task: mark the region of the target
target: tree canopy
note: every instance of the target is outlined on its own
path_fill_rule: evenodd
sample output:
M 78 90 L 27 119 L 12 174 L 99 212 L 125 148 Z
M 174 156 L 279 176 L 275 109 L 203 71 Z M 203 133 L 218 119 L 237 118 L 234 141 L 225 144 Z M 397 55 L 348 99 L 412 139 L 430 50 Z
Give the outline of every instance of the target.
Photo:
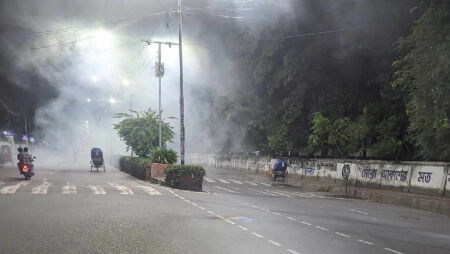
M 213 113 L 210 119 L 209 130 L 212 137 L 220 140 L 217 144 L 217 150 L 236 152 L 257 150 L 267 153 L 290 150 L 306 155 L 340 157 L 367 157 L 401 160 L 419 159 L 450 160 L 450 131 L 448 122 L 450 97 L 450 57 L 449 3 L 438 1 L 425 1 L 418 5 L 397 2 L 396 8 L 387 8 L 385 1 L 369 2 L 373 23 L 365 27 L 351 29 L 347 31 L 307 37 L 281 38 L 280 34 L 297 34 L 304 30 L 302 26 L 303 20 L 292 21 L 279 18 L 274 25 L 260 28 L 259 33 L 253 33 L 244 27 L 229 34 L 227 40 L 229 50 L 235 59 L 235 80 L 226 94 L 217 95 L 211 106 Z M 302 6 L 312 17 L 319 16 L 315 24 L 308 24 L 308 28 L 318 30 L 335 25 L 338 20 L 345 20 L 353 15 L 351 8 L 340 10 L 339 15 L 332 13 L 326 6 L 310 2 Z M 298 26 L 286 26 L 296 22 Z M 323 13 L 331 14 L 323 17 Z
M 129 148 L 140 157 L 148 157 L 153 149 L 159 146 L 159 120 L 157 112 L 150 109 L 148 111 L 140 112 L 132 110 L 128 113 L 123 113 L 115 114 L 113 118 L 121 119 L 120 123 L 114 124 L 114 129 L 116 129 L 120 138 L 125 141 L 128 150 Z M 165 147 L 166 142 L 173 140 L 174 134 L 171 126 L 167 122 L 162 122 L 161 135 L 161 144 Z

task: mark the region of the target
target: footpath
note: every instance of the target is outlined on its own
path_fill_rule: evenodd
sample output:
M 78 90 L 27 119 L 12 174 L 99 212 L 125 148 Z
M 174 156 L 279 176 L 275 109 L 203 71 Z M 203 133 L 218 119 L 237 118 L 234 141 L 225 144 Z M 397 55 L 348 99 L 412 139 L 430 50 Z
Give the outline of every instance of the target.
M 381 189 L 376 189 L 360 187 L 356 187 L 350 184 L 346 187 L 344 183 L 335 183 L 327 181 L 322 182 L 302 179 L 296 175 L 289 175 L 287 184 L 299 187 L 307 190 L 316 191 L 328 192 L 333 195 L 350 198 L 356 198 L 376 202 L 418 209 L 437 213 L 446 215 L 450 217 L 450 198 L 447 197 L 407 193 L 408 192 L 393 191 Z M 249 172 L 247 174 L 265 175 L 266 171 L 248 171 L 243 169 L 229 168 L 224 168 L 224 170 L 232 170 Z

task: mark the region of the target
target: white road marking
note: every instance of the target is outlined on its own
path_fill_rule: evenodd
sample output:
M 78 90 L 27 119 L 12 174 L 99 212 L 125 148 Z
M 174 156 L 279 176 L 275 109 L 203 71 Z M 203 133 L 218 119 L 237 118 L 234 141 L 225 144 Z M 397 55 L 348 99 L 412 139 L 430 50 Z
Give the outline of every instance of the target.
M 252 234 L 260 238 L 263 238 L 263 235 L 259 234 L 255 232 L 252 232 Z
M 211 214 L 215 215 L 215 213 L 209 210 L 207 212 Z
M 257 206 L 254 205 L 250 206 L 257 209 L 261 209 Z
M 291 249 L 287 249 L 285 250 L 293 254 L 300 254 L 300 253 L 295 251 Z
M 301 197 L 307 198 L 311 198 L 312 196 L 305 194 L 297 192 L 292 192 L 277 190 L 280 192 L 284 193 Z
M 265 190 L 266 192 L 275 193 L 281 196 L 287 197 L 291 197 L 291 195 L 284 193 L 276 191 L 270 190 L 265 189 L 267 190 Z
M 106 194 L 106 193 L 103 187 L 101 186 L 96 186 L 90 185 L 89 187 L 93 192 L 93 194 L 98 195 L 102 195 Z
M 249 181 L 242 181 L 249 184 L 253 186 L 257 186 L 257 184 Z
M 270 210 L 262 208 L 261 210 L 263 210 L 265 212 L 270 212 Z
M 338 232 L 335 232 L 335 234 L 345 237 L 350 238 L 351 236 Z
M 205 208 L 200 206 L 197 208 L 201 208 L 199 209 L 205 210 Z
M 33 188 L 32 191 L 33 194 L 47 194 L 48 190 L 48 189 L 52 184 L 48 182 L 46 178 L 44 178 L 43 183 L 40 185 Z
M 259 182 L 257 182 L 258 184 L 263 185 L 268 187 L 272 186 L 270 184 Z
M 205 177 L 202 178 L 207 182 L 211 182 L 209 183 L 217 182 L 209 178 Z
M 268 240 L 269 243 L 273 243 L 271 244 L 278 246 L 279 247 L 282 245 L 280 243 L 270 240 Z
M 232 193 L 236 193 L 234 194 L 238 193 L 239 193 L 239 192 L 225 188 L 218 186 L 214 186 L 215 188 L 226 191 Z
M 192 202 L 191 204 L 194 206 L 198 207 L 199 205 L 195 203 Z
M 139 185 L 134 185 L 137 187 L 142 189 L 147 193 L 150 195 L 162 195 L 162 194 L 153 188 L 149 186 Z
M 234 180 L 232 179 L 227 179 L 230 181 L 236 184 L 244 184 L 240 181 Z
M 228 184 L 229 182 L 223 179 L 216 179 L 220 182 L 223 183 Z
M 181 196 L 178 196 L 180 199 L 185 200 L 185 198 Z
M 267 192 L 254 189 L 252 190 L 266 195 L 276 196 L 280 196 L 279 195 Z
M 77 187 L 75 185 L 71 185 L 68 181 L 66 185 L 62 187 L 62 193 L 65 194 L 76 194 L 77 192 Z
M 109 182 L 108 184 L 112 186 L 121 192 L 119 193 L 125 195 L 131 194 L 132 196 L 134 193 L 131 189 L 125 186 L 117 184 L 118 183 L 113 183 Z
M 383 248 L 386 250 L 393 253 L 399 254 L 403 254 L 404 253 L 388 248 Z
M 174 196 L 179 197 L 179 195 L 175 193 Z
M 224 217 L 220 215 L 216 215 L 217 218 L 222 219 L 226 219 Z
M 361 240 L 363 239 L 358 239 L 358 241 L 369 245 L 373 245 L 373 243 L 367 241 Z
M 285 217 L 285 218 L 296 221 L 296 219 L 291 217 Z
M 366 215 L 367 215 L 370 213 L 359 211 L 360 210 L 348 209 L 347 210 L 358 213 Z
M 248 229 L 240 225 L 238 225 L 238 228 L 243 229 L 241 230 L 247 231 Z
M 329 231 L 329 229 L 323 227 L 317 226 L 315 227 L 318 229 L 320 229 L 325 231 Z
M 11 185 L 3 187 L 0 191 L 1 194 L 12 194 L 16 192 L 21 186 L 25 186 L 29 184 L 30 181 L 23 181 L 21 182 L 14 184 L 16 185 Z
M 233 225 L 237 224 L 236 223 L 228 219 L 226 220 L 225 221 Z
M 184 201 L 188 203 L 190 203 L 192 202 L 186 199 Z
M 306 225 L 310 226 L 313 224 L 303 221 L 299 221 L 303 224 Z
M 271 212 L 271 213 L 276 215 L 281 216 L 281 214 L 276 212 Z
M 317 193 L 309 192 L 305 192 L 305 194 L 316 197 L 321 198 L 327 198 L 321 195 L 315 194 Z

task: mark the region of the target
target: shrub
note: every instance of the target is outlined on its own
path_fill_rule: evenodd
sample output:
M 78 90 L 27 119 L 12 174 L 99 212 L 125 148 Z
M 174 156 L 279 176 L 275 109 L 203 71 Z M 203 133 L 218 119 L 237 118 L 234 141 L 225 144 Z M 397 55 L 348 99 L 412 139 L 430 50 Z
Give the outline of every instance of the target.
M 161 147 L 157 147 L 153 149 L 152 149 L 150 155 L 152 162 L 157 163 L 172 164 L 176 163 L 177 159 L 177 154 L 174 150 L 165 148 L 165 147 L 159 148 Z
M 191 165 L 183 165 L 173 164 L 165 168 L 164 172 L 167 176 L 168 175 L 180 176 L 185 175 L 204 176 L 206 172 L 205 173 L 205 169 L 201 166 Z
M 130 174 L 131 175 L 141 179 L 145 179 L 147 165 L 152 162 L 150 158 L 144 157 L 128 157 L 124 156 L 120 158 L 119 162 L 120 166 L 120 170 L 121 170 Z

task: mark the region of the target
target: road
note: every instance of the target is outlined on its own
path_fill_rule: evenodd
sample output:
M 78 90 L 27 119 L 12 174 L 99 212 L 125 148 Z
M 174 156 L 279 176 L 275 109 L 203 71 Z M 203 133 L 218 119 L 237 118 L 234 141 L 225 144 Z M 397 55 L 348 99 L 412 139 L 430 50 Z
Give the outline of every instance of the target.
M 289 254 L 342 253 L 450 253 L 450 219 L 444 216 L 416 210 L 359 200 L 345 199 L 318 192 L 310 192 L 287 185 L 268 186 L 262 176 L 232 170 L 208 168 L 204 184 L 204 192 L 193 192 L 170 189 L 138 180 L 110 167 L 104 172 L 89 172 L 88 167 L 56 167 L 40 168 L 37 164 L 35 177 L 30 181 L 23 181 L 15 168 L 0 168 L 0 253 L 285 253 Z

